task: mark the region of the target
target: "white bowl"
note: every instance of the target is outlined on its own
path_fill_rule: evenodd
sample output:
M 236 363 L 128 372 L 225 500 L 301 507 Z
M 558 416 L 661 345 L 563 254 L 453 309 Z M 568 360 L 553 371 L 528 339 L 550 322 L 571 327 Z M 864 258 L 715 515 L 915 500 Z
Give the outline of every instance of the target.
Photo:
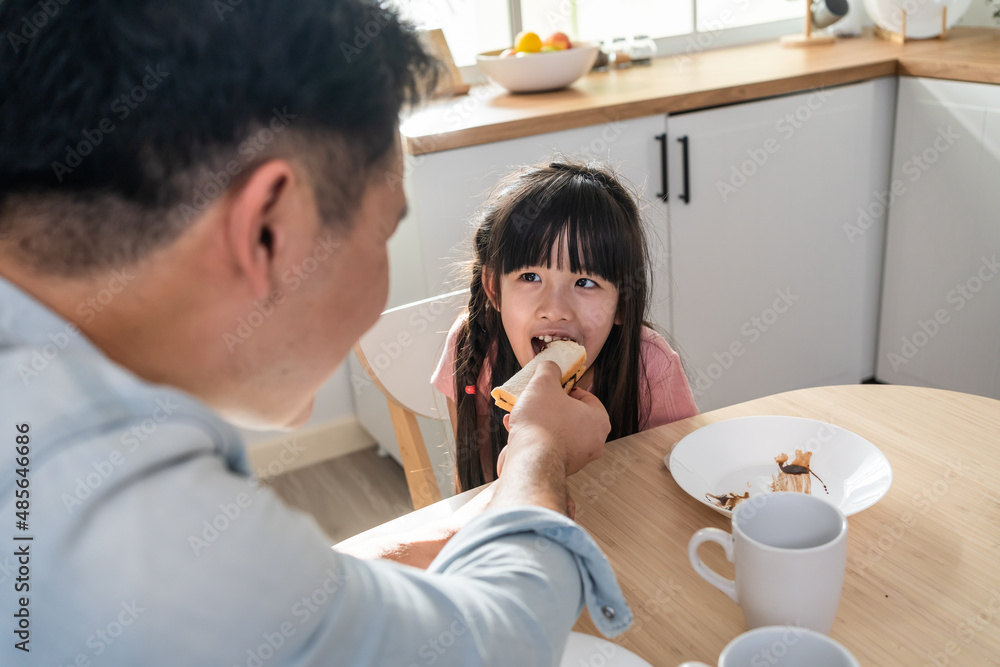
M 571 84 L 589 71 L 596 59 L 599 47 L 595 44 L 580 43 L 567 50 L 525 54 L 514 57 L 499 57 L 500 51 L 492 51 L 477 55 L 477 64 L 486 76 L 511 92 L 538 92 L 559 89 Z
M 934 37 L 941 34 L 941 9 L 947 6 L 946 29 L 952 28 L 969 8 L 972 0 L 863 0 L 869 15 L 875 24 L 886 30 L 899 33 L 902 26 L 902 14 L 904 9 L 908 10 L 906 25 L 906 37 L 917 39 Z

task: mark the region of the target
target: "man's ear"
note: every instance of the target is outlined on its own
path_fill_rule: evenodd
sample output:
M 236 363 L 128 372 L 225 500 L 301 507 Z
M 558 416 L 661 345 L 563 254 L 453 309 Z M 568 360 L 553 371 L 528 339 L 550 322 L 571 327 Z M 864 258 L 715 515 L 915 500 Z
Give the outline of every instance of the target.
M 481 275 L 481 281 L 491 306 L 496 310 L 500 310 L 497 306 L 497 302 L 493 288 L 493 284 L 491 278 L 491 274 L 487 271 L 486 267 L 483 267 Z
M 232 194 L 225 219 L 226 229 L 225 239 L 229 255 L 237 270 L 248 283 L 254 299 L 264 299 L 270 292 L 276 258 L 287 251 L 290 235 L 289 225 L 302 218 L 303 205 L 296 193 L 303 185 L 290 163 L 285 160 L 276 159 L 259 166 L 243 185 Z

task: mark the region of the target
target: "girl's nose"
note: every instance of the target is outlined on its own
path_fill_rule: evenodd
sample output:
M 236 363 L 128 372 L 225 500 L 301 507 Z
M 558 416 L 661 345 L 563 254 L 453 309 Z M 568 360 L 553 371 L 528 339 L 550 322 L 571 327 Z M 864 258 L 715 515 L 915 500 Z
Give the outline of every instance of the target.
M 563 289 L 553 286 L 543 290 L 539 306 L 538 313 L 539 317 L 553 322 L 560 321 L 568 321 L 573 319 L 573 313 L 570 303 L 569 295 Z

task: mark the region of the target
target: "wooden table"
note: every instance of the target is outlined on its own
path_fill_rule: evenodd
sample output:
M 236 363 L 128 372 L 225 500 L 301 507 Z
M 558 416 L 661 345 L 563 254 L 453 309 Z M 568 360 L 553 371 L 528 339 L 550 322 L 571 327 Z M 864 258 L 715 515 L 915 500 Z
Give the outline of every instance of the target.
M 696 530 L 709 525 L 729 530 L 729 520 L 681 491 L 662 461 L 676 442 L 698 428 L 717 421 L 751 415 L 788 415 L 822 420 L 848 429 L 872 441 L 888 458 L 895 474 L 892 489 L 879 503 L 849 518 L 848 562 L 842 598 L 831 636 L 849 648 L 864 666 L 1000 665 L 1000 401 L 947 391 L 899 386 L 858 385 L 799 390 L 735 405 L 609 443 L 604 456 L 571 479 L 571 492 L 578 505 L 577 521 L 588 530 L 608 556 L 635 615 L 634 627 L 614 640 L 658 667 L 698 659 L 714 665 L 724 645 L 746 629 L 739 606 L 694 573 L 687 559 L 687 541 Z M 700 552 L 708 564 L 730 578 L 734 572 L 718 547 L 706 546 Z M 599 634 L 585 613 L 574 629 L 595 635 Z

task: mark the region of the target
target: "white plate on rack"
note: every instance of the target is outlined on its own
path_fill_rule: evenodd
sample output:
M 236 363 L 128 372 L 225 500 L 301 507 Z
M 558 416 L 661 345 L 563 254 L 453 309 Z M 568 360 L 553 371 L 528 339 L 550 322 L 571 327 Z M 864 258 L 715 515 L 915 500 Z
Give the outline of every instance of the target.
M 898 33 L 901 29 L 903 8 L 908 9 L 906 24 L 906 37 L 917 39 L 934 37 L 941 34 L 941 20 L 942 8 L 947 7 L 946 29 L 952 28 L 969 8 L 972 0 L 865 0 L 865 6 L 874 23 L 884 29 Z
M 704 504 L 727 516 L 731 513 L 709 497 L 731 494 L 752 496 L 772 492 L 771 485 L 780 470 L 774 458 L 787 453 L 790 464 L 798 450 L 812 453 L 809 469 L 823 481 L 811 476 L 811 494 L 824 499 L 850 515 L 872 506 L 888 492 L 892 482 L 892 469 L 885 455 L 871 442 L 846 429 L 820 421 L 786 416 L 753 416 L 713 423 L 689 434 L 675 445 L 665 462 L 677 484 L 687 493 Z

